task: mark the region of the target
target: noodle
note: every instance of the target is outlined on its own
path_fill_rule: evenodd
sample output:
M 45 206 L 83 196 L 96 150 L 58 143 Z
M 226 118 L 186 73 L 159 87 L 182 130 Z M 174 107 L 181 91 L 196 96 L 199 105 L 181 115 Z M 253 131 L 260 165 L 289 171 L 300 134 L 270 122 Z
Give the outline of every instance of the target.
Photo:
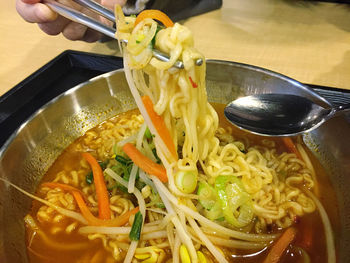
M 74 219 L 84 224 L 87 224 L 87 221 L 82 216 L 82 215 L 76 212 L 65 209 L 55 205 L 49 202 L 31 194 L 23 190 L 17 186 L 13 184 L 7 180 L 0 177 L 0 181 L 1 180 L 6 183 L 17 189 L 19 191 L 35 200 L 36 200 L 56 210 L 60 213 L 66 216 Z
M 327 252 L 328 262 L 336 262 L 335 248 L 333 234 L 332 228 L 327 214 L 324 208 L 320 202 L 315 196 L 313 193 L 308 190 L 305 190 L 308 195 L 314 200 L 318 209 L 324 226 L 326 236 L 327 248 Z
M 188 220 L 191 226 L 197 234 L 204 244 L 206 244 L 206 245 L 209 250 L 219 262 L 228 262 L 225 258 L 223 254 L 219 251 L 217 249 L 209 239 L 200 229 L 196 223 L 192 218 L 188 218 Z

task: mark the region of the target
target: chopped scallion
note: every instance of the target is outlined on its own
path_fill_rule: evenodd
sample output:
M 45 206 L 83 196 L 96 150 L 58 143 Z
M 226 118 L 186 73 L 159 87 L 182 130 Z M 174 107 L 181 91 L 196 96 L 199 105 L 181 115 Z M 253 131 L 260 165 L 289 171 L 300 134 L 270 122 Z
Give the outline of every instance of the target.
M 158 208 L 165 208 L 165 207 L 164 203 L 158 202 L 160 203 L 156 203 L 155 206 Z
M 154 148 L 152 149 L 153 155 L 154 155 L 156 159 L 156 163 L 160 164 L 161 162 L 161 161 L 157 153 L 156 148 Z
M 115 161 L 116 160 L 122 164 L 124 165 L 128 165 L 131 161 L 131 160 L 124 157 L 120 155 L 116 155 L 115 157 Z
M 93 174 L 91 170 L 86 176 L 86 183 L 90 185 L 91 184 L 93 183 Z
M 159 25 L 157 25 L 156 33 L 155 34 L 151 42 L 152 48 L 153 49 L 155 45 L 156 37 L 156 36 L 160 30 L 164 29 L 165 28 Z
M 130 231 L 129 236 L 130 240 L 135 241 L 139 240 L 141 235 L 141 230 L 143 221 L 143 217 L 140 211 L 135 214 L 135 215 L 133 224 Z
M 138 177 L 137 180 L 135 182 L 135 187 L 140 190 L 143 190 L 141 189 L 147 185 L 143 182 L 144 181 L 138 180 Z
M 94 182 L 93 173 L 91 170 L 86 176 L 85 180 L 88 185 L 89 183 L 89 185 L 93 183 Z M 98 162 L 102 170 L 105 170 L 107 166 L 108 162 Z
M 176 185 L 179 189 L 181 191 L 184 193 L 191 193 L 195 190 L 197 186 L 197 182 L 198 172 L 196 171 L 178 171 L 175 175 L 175 183 Z
M 152 139 L 153 136 L 150 131 L 148 127 L 147 127 L 145 131 L 145 132 L 144 136 L 148 139 Z
M 249 194 L 245 190 L 243 184 L 240 179 L 234 176 L 227 176 L 221 175 L 215 178 L 215 189 L 217 192 L 218 202 L 222 208 L 223 213 L 226 221 L 236 227 L 243 227 L 249 224 L 253 219 L 254 214 L 253 211 L 252 200 Z
M 205 182 L 199 182 L 197 192 L 198 197 L 199 195 L 199 202 L 205 209 L 210 210 L 215 204 L 217 202 L 216 197 L 216 192 L 214 188 L 212 186 Z

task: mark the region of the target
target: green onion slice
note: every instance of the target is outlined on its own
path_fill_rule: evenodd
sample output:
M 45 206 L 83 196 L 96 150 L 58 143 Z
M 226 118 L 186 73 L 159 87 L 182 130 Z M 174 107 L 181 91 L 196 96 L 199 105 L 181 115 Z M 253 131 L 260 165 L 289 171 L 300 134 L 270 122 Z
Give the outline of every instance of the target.
M 245 190 L 243 185 L 240 179 L 234 176 L 218 176 L 215 181 L 215 189 L 217 192 L 217 196 L 223 212 L 226 221 L 234 226 L 239 228 L 243 227 L 247 225 L 252 221 L 254 216 L 253 209 L 252 200 L 249 194 Z
M 86 175 L 85 179 L 86 183 L 90 185 L 91 184 L 94 182 L 93 176 L 93 172 L 91 171 Z M 98 162 L 102 170 L 105 170 L 107 168 L 108 162 Z
M 188 194 L 194 192 L 197 186 L 198 171 L 183 171 L 179 170 L 175 175 L 175 183 L 179 190 L 183 192 Z
M 133 224 L 130 231 L 129 236 L 130 240 L 135 241 L 139 240 L 140 239 L 142 226 L 143 221 L 143 217 L 140 211 L 135 214 L 135 215 Z
M 214 188 L 212 186 L 205 182 L 199 182 L 198 185 L 197 194 L 199 197 L 198 202 L 207 210 L 211 210 L 214 206 L 216 202 L 216 192 Z
M 116 155 L 115 157 L 115 161 L 116 160 L 120 163 L 124 165 L 128 165 L 131 161 L 131 160 L 124 157 L 120 155 Z
M 151 132 L 150 131 L 148 127 L 147 127 L 145 131 L 144 136 L 148 139 L 152 139 L 152 137 L 153 137 Z

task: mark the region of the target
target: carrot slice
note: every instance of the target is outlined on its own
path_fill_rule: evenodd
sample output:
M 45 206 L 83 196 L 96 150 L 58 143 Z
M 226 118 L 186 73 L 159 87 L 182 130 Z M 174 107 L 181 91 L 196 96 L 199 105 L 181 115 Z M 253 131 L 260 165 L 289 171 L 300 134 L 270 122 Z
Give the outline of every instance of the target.
M 307 250 L 311 249 L 313 244 L 314 233 L 313 232 L 313 228 L 311 224 L 311 222 L 307 222 L 309 223 L 304 227 L 303 226 L 302 233 L 302 237 L 299 245 L 299 241 L 297 244 L 301 247 Z
M 169 27 L 175 26 L 173 22 L 166 14 L 159 10 L 152 9 L 148 9 L 141 12 L 137 17 L 134 25 L 136 26 L 139 23 L 143 20 L 147 18 L 150 18 L 155 19 L 161 22 L 164 26 Z
M 149 97 L 150 96 L 143 96 L 142 99 L 144 105 L 149 116 L 159 135 L 167 147 L 169 151 L 176 160 L 177 158 L 177 152 L 175 148 L 175 146 L 169 131 L 165 123 L 163 118 L 155 112 L 153 107 L 153 103 Z
M 82 153 L 82 155 L 87 162 L 88 162 L 92 169 L 97 198 L 98 199 L 99 217 L 101 219 L 110 219 L 111 217 L 111 212 L 109 204 L 109 198 L 106 185 L 104 179 L 103 172 L 100 166 L 95 158 L 89 153 Z
M 77 203 L 79 208 L 81 211 L 84 217 L 88 222 L 90 225 L 101 226 L 120 226 L 124 225 L 128 222 L 129 218 L 132 214 L 136 214 L 139 210 L 139 208 L 138 207 L 134 209 L 129 211 L 115 219 L 109 220 L 104 220 L 97 218 L 91 213 L 86 204 L 84 200 L 84 194 L 78 189 L 72 186 L 64 184 L 53 182 L 46 182 L 41 185 L 42 187 L 59 188 L 65 191 L 67 191 L 71 192 Z
M 285 145 L 290 152 L 294 153 L 297 157 L 298 158 L 301 160 L 302 160 L 302 157 L 300 153 L 296 147 L 293 141 L 290 137 L 283 137 L 282 139 Z
M 137 213 L 139 211 L 139 207 L 133 208 L 135 209 L 130 210 L 125 213 L 114 219 L 105 220 L 97 218 L 91 213 L 83 199 L 83 198 L 80 193 L 76 191 L 72 191 L 72 193 L 84 218 L 88 221 L 89 225 L 98 226 L 112 226 L 116 227 L 125 225 L 129 220 L 130 216 Z
M 296 236 L 296 230 L 293 228 L 288 228 L 281 236 L 274 245 L 271 249 L 269 253 L 263 262 L 264 263 L 278 263 L 283 255 L 288 246 L 292 243 Z
M 157 177 L 163 182 L 167 182 L 168 180 L 166 172 L 166 169 L 162 166 L 154 162 L 150 159 L 141 153 L 134 145 L 130 143 L 126 143 L 122 148 L 123 150 L 134 163 L 143 170 L 149 174 L 153 175 Z

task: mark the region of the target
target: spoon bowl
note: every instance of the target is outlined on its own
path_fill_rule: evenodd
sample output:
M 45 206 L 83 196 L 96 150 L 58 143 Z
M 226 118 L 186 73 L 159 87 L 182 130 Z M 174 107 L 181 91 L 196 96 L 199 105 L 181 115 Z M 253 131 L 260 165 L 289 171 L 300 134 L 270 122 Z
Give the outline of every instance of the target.
M 264 94 L 257 94 L 239 98 L 233 101 L 226 106 L 224 113 L 227 119 L 233 124 L 241 128 L 252 132 L 256 134 L 267 136 L 293 136 L 310 131 L 318 127 L 327 120 L 337 115 L 350 109 L 350 104 L 336 107 L 325 108 L 304 97 L 290 94 L 283 94 L 268 93 Z

